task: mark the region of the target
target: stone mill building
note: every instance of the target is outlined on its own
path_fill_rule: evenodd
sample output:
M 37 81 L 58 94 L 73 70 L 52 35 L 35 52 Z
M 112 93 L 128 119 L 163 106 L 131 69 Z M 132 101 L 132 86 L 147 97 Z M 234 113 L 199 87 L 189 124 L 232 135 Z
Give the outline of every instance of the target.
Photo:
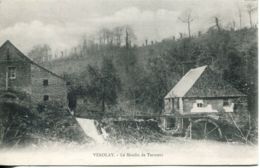
M 56 74 L 41 66 L 34 62 L 25 55 L 14 46 L 10 41 L 6 41 L 0 48 L 0 98 L 11 97 L 17 99 L 15 92 L 24 93 L 29 96 L 30 105 L 35 105 L 43 102 L 55 100 L 63 104 L 64 106 L 67 105 L 67 95 L 66 82 L 63 78 Z

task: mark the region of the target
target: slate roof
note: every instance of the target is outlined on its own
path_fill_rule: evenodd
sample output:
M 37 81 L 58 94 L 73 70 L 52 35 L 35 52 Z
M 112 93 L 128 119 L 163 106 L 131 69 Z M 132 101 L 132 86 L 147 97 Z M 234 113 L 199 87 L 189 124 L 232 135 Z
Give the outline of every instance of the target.
M 236 97 L 247 96 L 236 89 L 230 84 L 224 80 L 219 76 L 215 73 L 206 65 L 207 66 L 203 66 L 196 68 L 192 69 L 186 73 L 167 95 L 166 94 L 165 99 L 169 98 L 178 97 L 188 97 L 193 98 L 191 97 L 197 98 L 202 97 L 200 98 L 212 97 L 210 98 L 219 97 Z
M 65 79 L 55 73 L 47 69 L 36 63 L 29 58 L 25 55 L 17 48 L 8 40 L 0 47 L 0 56 L 3 55 L 7 54 L 6 53 L 6 51 L 4 51 L 8 48 L 11 48 L 15 50 L 13 51 L 17 52 L 15 53 L 25 60 L 31 63 L 32 64 L 33 64 L 42 69 L 55 76 L 63 80 Z

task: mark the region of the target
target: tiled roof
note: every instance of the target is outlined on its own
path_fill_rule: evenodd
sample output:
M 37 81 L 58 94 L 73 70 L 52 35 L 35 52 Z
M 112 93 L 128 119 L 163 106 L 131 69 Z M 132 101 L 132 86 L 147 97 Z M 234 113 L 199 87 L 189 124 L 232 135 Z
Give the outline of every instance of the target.
M 192 69 L 184 75 L 181 79 L 165 97 L 165 98 L 180 97 L 230 97 L 234 97 L 245 96 L 244 94 L 239 91 L 230 84 L 224 80 L 222 79 L 207 66 L 204 66 Z

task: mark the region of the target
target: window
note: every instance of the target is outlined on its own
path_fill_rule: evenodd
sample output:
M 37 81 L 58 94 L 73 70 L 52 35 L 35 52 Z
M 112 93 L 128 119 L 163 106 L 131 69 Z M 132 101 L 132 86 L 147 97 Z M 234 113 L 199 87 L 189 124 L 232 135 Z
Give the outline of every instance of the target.
M 229 103 L 228 99 L 224 99 L 223 102 L 223 106 L 229 106 Z
M 46 79 L 44 80 L 43 81 L 43 86 L 48 86 L 48 80 Z
M 199 108 L 203 107 L 203 100 L 196 100 L 197 107 Z
M 201 103 L 197 103 L 197 107 L 202 107 L 203 104 Z
M 8 78 L 11 79 L 16 79 L 16 67 L 8 67 Z
M 43 99 L 44 101 L 48 101 L 49 100 L 49 96 L 48 95 L 44 95 Z

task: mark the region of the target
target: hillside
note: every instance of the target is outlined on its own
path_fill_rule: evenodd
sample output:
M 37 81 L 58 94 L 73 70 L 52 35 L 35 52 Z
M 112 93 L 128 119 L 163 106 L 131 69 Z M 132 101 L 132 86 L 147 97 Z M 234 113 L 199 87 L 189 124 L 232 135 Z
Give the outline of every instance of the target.
M 114 75 L 119 75 L 121 89 L 115 92 L 117 98 L 116 102 L 110 104 L 105 102 L 106 106 L 118 107 L 135 111 L 160 113 L 163 108 L 163 98 L 169 90 L 176 84 L 183 74 L 191 68 L 207 64 L 217 73 L 239 90 L 248 95 L 249 107 L 252 113 L 256 113 L 257 63 L 257 28 L 245 28 L 237 30 L 230 30 L 209 28 L 207 32 L 190 38 L 171 38 L 147 45 L 139 47 L 135 46 L 130 47 L 120 46 L 116 46 L 109 44 L 84 46 L 78 53 L 72 54 L 65 58 L 55 60 L 44 64 L 49 68 L 58 74 L 67 76 L 69 80 L 73 81 L 73 87 L 82 89 L 86 91 L 91 84 L 90 79 L 92 75 L 88 68 L 91 67 L 95 70 L 101 69 L 105 59 L 112 60 L 112 65 L 115 69 Z M 89 99 L 93 99 L 93 95 L 86 94 L 85 97 Z M 102 104 L 96 101 L 97 106 Z

